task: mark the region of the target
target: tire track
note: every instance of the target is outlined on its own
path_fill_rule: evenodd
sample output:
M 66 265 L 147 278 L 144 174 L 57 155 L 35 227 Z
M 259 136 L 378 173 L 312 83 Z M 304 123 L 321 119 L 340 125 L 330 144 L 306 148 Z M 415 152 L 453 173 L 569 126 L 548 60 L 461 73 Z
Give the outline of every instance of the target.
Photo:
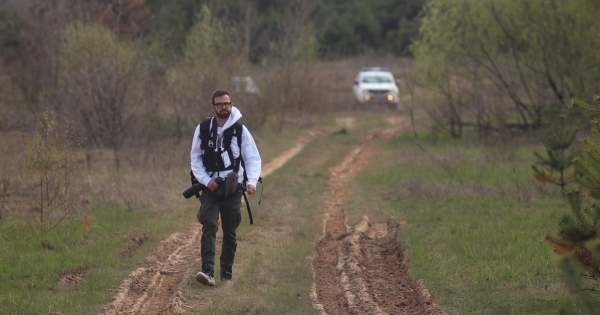
M 373 149 L 364 145 L 356 148 L 337 166 L 331 169 L 332 177 L 325 207 L 326 216 L 323 228 L 323 235 L 316 244 L 312 267 L 314 280 L 311 296 L 314 306 L 324 314 L 387 314 L 391 313 L 414 314 L 443 314 L 435 309 L 434 301 L 421 283 L 410 280 L 407 273 L 407 261 L 402 248 L 397 242 L 397 224 L 369 223 L 367 216 L 353 228 L 346 225 L 343 205 L 348 196 L 347 186 L 374 154 Z M 185 279 L 193 277 L 192 265 L 199 260 L 201 225 L 194 224 L 185 231 L 173 234 L 161 242 L 152 255 L 147 257 L 143 267 L 136 269 L 121 283 L 114 298 L 104 308 L 106 315 L 126 315 L 183 314 L 188 306 L 182 301 Z M 335 128 L 312 132 L 298 139 L 297 145 L 263 167 L 262 177 L 267 176 L 280 167 L 299 152 L 314 138 L 333 132 Z M 365 138 L 390 136 L 399 133 L 398 129 L 369 132 Z M 355 120 L 339 120 L 338 125 L 351 128 Z
M 347 197 L 348 192 L 345 188 L 362 168 L 373 154 L 373 150 L 367 150 L 367 146 L 363 145 L 354 149 L 340 164 L 330 170 L 331 178 L 327 200 L 325 206 L 325 218 L 323 235 L 317 242 L 315 246 L 315 252 L 312 265 L 314 280 L 313 291 L 311 295 L 315 307 L 320 310 L 322 314 L 349 314 L 352 307 L 353 299 L 346 296 L 347 282 L 346 276 L 340 273 L 338 266 L 340 256 L 338 252 L 339 242 L 348 235 L 349 227 L 346 226 L 342 206 Z
M 161 242 L 153 254 L 146 258 L 145 264 L 150 267 L 141 267 L 132 272 L 122 283 L 117 290 L 117 294 L 105 308 L 105 315 L 140 314 L 180 314 L 183 310 L 183 303 L 179 300 L 180 295 L 178 288 L 191 265 L 197 258 L 197 251 L 199 247 L 201 230 L 196 226 L 191 226 L 187 231 L 173 234 Z
M 183 314 L 188 306 L 182 301 L 184 281 L 196 273 L 190 269 L 194 262 L 200 259 L 200 240 L 202 225 L 194 224 L 184 232 L 173 234 L 161 242 L 153 254 L 146 258 L 145 267 L 141 267 L 132 272 L 120 285 L 115 296 L 108 305 L 104 306 L 105 315 L 157 315 Z M 280 167 L 302 150 L 309 142 L 318 137 L 335 131 L 336 127 L 320 130 L 312 131 L 298 139 L 296 146 L 286 151 L 262 168 L 261 177 L 267 176 Z M 220 229 L 217 235 L 217 248 L 220 247 L 222 233 Z
M 310 296 L 314 306 L 322 315 L 353 314 L 375 315 L 390 314 L 430 314 L 439 315 L 446 314 L 437 309 L 432 297 L 421 281 L 412 280 L 408 272 L 408 260 L 404 249 L 398 241 L 398 231 L 400 224 L 394 221 L 384 222 L 370 222 L 366 215 L 352 229 L 347 225 L 343 207 L 348 195 L 347 189 L 353 178 L 371 159 L 375 152 L 374 148 L 363 145 L 356 148 L 337 166 L 330 170 L 331 178 L 325 209 L 325 217 L 322 236 L 316 243 L 312 262 L 313 276 L 313 289 Z M 378 132 L 369 132 L 366 137 L 367 141 L 376 137 L 386 137 L 400 133 L 400 128 Z
M 334 129 L 323 129 L 325 130 L 311 131 L 306 135 L 301 137 L 297 140 L 297 144 L 292 148 L 284 152 L 276 158 L 267 164 L 262 167 L 261 172 L 261 177 L 266 177 L 274 171 L 281 167 L 288 161 L 297 154 L 311 141 L 317 137 L 330 133 L 334 131 Z

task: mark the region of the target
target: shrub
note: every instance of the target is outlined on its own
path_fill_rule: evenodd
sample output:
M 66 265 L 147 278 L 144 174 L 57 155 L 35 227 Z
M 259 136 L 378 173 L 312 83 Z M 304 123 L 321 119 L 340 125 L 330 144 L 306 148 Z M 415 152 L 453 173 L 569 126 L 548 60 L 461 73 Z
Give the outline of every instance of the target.
M 593 282 L 589 287 L 581 289 L 596 292 L 595 288 L 600 281 L 600 267 L 598 263 L 600 257 L 597 245 L 600 241 L 600 207 L 597 203 L 600 199 L 600 123 L 596 117 L 592 122 L 592 127 L 593 138 L 587 137 L 583 140 L 583 153 L 574 159 L 573 163 L 577 170 L 573 187 L 567 189 L 565 193 L 571 212 L 561 218 L 558 235 L 548 234 L 545 240 L 553 245 L 553 251 L 565 257 L 573 256 L 583 271 L 582 275 Z M 600 97 L 595 96 L 595 104 L 591 105 L 577 100 L 571 102 L 571 107 L 596 114 L 600 113 Z M 568 281 L 575 283 L 582 283 L 576 279 L 572 279 L 574 273 L 570 271 L 568 275 Z
M 39 124 L 32 137 L 28 140 L 23 165 L 27 181 L 27 191 L 30 195 L 32 205 L 38 215 L 39 220 L 31 219 L 31 225 L 34 231 L 38 231 L 42 241 L 48 232 L 62 222 L 72 218 L 77 212 L 82 191 L 79 179 L 75 176 L 77 168 L 76 155 L 79 145 L 72 149 L 68 143 L 74 139 L 70 121 L 65 121 L 63 133 L 58 130 L 56 120 L 56 114 L 50 110 L 43 113 L 43 119 L 39 119 Z

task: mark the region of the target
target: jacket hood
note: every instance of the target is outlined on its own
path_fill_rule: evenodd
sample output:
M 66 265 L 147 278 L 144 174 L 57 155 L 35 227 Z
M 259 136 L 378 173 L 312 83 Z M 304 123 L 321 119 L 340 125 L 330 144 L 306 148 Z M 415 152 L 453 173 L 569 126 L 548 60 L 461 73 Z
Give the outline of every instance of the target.
M 241 118 L 242 116 L 241 112 L 234 106 L 232 106 L 231 111 L 231 113 L 228 119 L 225 123 L 222 130 L 224 130 L 230 127 L 231 126 Z

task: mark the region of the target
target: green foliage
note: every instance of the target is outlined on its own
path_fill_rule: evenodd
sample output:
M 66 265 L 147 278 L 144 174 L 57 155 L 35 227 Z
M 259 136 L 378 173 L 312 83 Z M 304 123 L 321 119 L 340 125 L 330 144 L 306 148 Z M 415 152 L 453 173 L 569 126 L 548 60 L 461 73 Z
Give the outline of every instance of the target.
M 597 117 L 592 120 L 592 139 L 588 136 L 582 140 L 584 146 L 582 154 L 573 160 L 573 163 L 577 166 L 578 174 L 575 178 L 575 181 L 584 189 L 588 191 L 591 197 L 597 200 L 600 199 L 600 122 Z M 571 108 L 592 112 L 596 114 L 600 112 L 600 99 L 596 95 L 594 104 L 590 104 L 580 101 L 572 101 Z
M 418 14 L 426 0 L 376 0 L 367 2 L 358 0 L 346 1 L 333 0 L 321 1 L 308 0 L 301 3 L 317 8 L 311 13 L 311 20 L 316 26 L 316 37 L 321 54 L 329 57 L 350 56 L 362 53 L 367 50 L 401 54 L 406 52 L 411 40 L 417 36 Z M 271 1 L 228 0 L 220 2 L 192 0 L 172 1 L 162 0 L 147 0 L 146 4 L 154 13 L 152 19 L 155 23 L 152 36 L 177 49 L 184 46 L 184 36 L 195 24 L 196 15 L 203 10 L 202 6 L 207 6 L 215 17 L 224 21 L 242 35 L 249 37 L 241 39 L 242 42 L 248 40 L 249 53 L 252 61 L 258 62 L 271 54 L 273 41 L 281 38 L 279 24 L 289 22 L 280 14 L 294 4 L 290 1 L 275 0 Z M 247 16 L 250 11 L 253 16 Z
M 436 305 L 447 314 L 542 314 L 554 312 L 563 299 L 579 311 L 578 297 L 571 296 L 562 282 L 560 269 L 549 261 L 550 254 L 545 246 L 540 246 L 540 237 L 561 218 L 563 203 L 559 195 L 544 196 L 538 193 L 530 183 L 530 160 L 536 146 L 509 142 L 494 146 L 481 145 L 465 140 L 446 139 L 435 144 L 426 137 L 417 146 L 410 133 L 390 141 L 384 140 L 375 158 L 356 180 L 348 205 L 344 210 L 349 226 L 367 212 L 371 220 L 393 218 L 402 222 L 400 241 L 404 246 L 410 259 L 410 274 L 413 279 L 421 279 L 434 298 Z
M 210 95 L 216 88 L 225 86 L 234 72 L 241 70 L 233 45 L 233 38 L 232 28 L 222 21 L 215 17 L 207 5 L 203 5 L 196 16 L 195 23 L 186 36 L 182 60 L 181 64 L 168 69 L 166 75 L 166 82 L 175 110 L 177 122 L 183 130 L 196 126 L 201 119 L 210 114 Z
M 71 147 L 73 140 L 73 133 L 70 122 L 66 121 L 65 126 L 59 126 L 56 122 L 56 114 L 51 111 L 46 111 L 31 139 L 28 139 L 23 166 L 27 178 L 29 197 L 38 215 L 36 224 L 33 220 L 31 225 L 38 234 L 40 241 L 44 242 L 47 233 L 59 224 L 72 218 L 78 212 L 81 193 L 80 179 L 76 175 L 77 169 L 76 156 L 79 142 L 75 148 Z M 60 132 L 59 127 L 64 127 L 64 132 Z
M 197 14 L 195 24 L 190 30 L 186 37 L 186 41 L 184 53 L 185 62 L 190 65 L 198 65 L 204 67 L 215 66 L 220 65 L 220 61 L 226 56 L 231 56 L 226 52 L 229 47 L 228 42 L 231 38 L 231 30 L 227 27 L 218 19 L 213 16 L 208 6 L 203 5 L 199 13 Z
M 118 253 L 127 248 L 132 226 L 145 226 L 144 233 L 154 225 L 144 221 L 150 214 L 137 211 L 128 211 L 124 209 L 109 207 L 90 208 L 86 215 L 76 220 L 72 220 L 61 226 L 48 232 L 43 248 L 22 221 L 4 220 L 0 225 L 0 314 L 46 314 L 54 312 L 65 314 L 99 314 L 102 305 L 107 303 L 114 294 L 113 290 L 136 265 L 140 257 L 125 258 Z M 65 287 L 59 283 L 60 276 L 77 270 L 85 270 L 80 283 Z M 148 233 L 148 237 L 153 237 L 153 233 Z
M 416 18 L 412 20 L 409 20 L 405 18 L 401 18 L 398 23 L 399 27 L 397 30 L 390 30 L 386 35 L 385 40 L 385 46 L 396 55 L 401 56 L 411 55 L 410 46 L 415 38 L 419 37 L 418 36 L 420 25 L 420 19 Z
M 590 283 L 582 284 L 581 276 L 568 265 L 568 260 L 563 260 L 563 268 L 567 273 L 567 281 L 572 289 L 579 293 L 585 290 L 594 291 L 600 280 L 600 268 L 598 264 L 598 247 L 594 245 L 599 243 L 598 233 L 600 229 L 600 207 L 598 203 L 600 196 L 600 181 L 598 177 L 600 173 L 600 146 L 598 142 L 600 138 L 600 126 L 595 118 L 592 129 L 594 139 L 587 137 L 583 140 L 583 153 L 572 160 L 577 169 L 577 174 L 575 178 L 575 187 L 566 191 L 566 196 L 571 212 L 563 217 L 559 224 L 558 238 L 550 235 L 546 239 L 554 245 L 553 251 L 563 255 L 572 255 L 583 271 L 583 276 L 590 279 Z M 597 111 L 600 106 L 600 102 L 592 105 L 579 101 L 572 101 L 572 108 L 588 111 Z M 592 315 L 594 308 L 586 303 Z
M 470 123 L 483 116 L 489 116 L 492 121 L 486 128 L 541 128 L 544 111 L 552 109 L 563 109 L 568 100 L 574 97 L 582 98 L 592 94 L 595 84 L 600 77 L 596 67 L 600 64 L 600 56 L 596 53 L 600 47 L 600 38 L 596 36 L 600 23 L 596 17 L 599 11 L 598 5 L 593 1 L 583 0 L 566 1 L 556 0 L 535 0 L 531 1 L 503 0 L 479 1 L 475 0 L 431 0 L 426 6 L 419 39 L 412 48 L 418 63 L 418 71 L 430 87 L 434 87 L 446 101 L 458 103 L 461 113 L 461 119 Z M 511 104 L 513 114 L 506 112 Z M 472 96 L 468 100 L 465 95 Z
M 93 24 L 74 23 L 67 27 L 60 45 L 60 62 L 59 85 L 58 92 L 66 113 L 73 116 L 78 125 L 85 133 L 85 138 L 97 146 L 119 150 L 127 138 L 139 99 L 143 96 L 143 82 L 145 74 L 139 46 L 130 41 L 120 40 L 107 29 Z
M 572 212 L 572 216 L 564 216 L 559 224 L 559 234 L 562 239 L 572 243 L 581 244 L 596 237 L 600 226 L 600 208 L 594 204 L 586 207 L 583 203 L 584 200 L 582 192 L 578 190 L 570 190 L 565 194 Z
M 62 65 L 67 71 L 85 73 L 83 72 L 97 73 L 101 67 L 122 68 L 121 72 L 126 73 L 131 71 L 135 68 L 137 60 L 139 56 L 136 52 L 137 48 L 132 42 L 124 41 L 120 41 L 107 29 L 94 24 L 74 23 L 66 28 L 62 43 L 60 48 Z
M 560 258 L 559 262 L 559 266 L 565 275 L 565 280 L 570 291 L 575 294 L 581 296 L 580 305 L 577 309 L 573 303 L 562 303 L 556 313 L 561 315 L 574 314 L 581 315 L 583 314 L 592 315 L 599 314 L 600 308 L 592 295 L 586 294 L 582 294 L 582 292 L 589 292 L 588 284 L 585 280 L 585 276 L 577 264 L 575 257 L 570 256 Z
M 393 53 L 399 55 L 408 53 L 407 48 L 418 33 L 417 27 L 419 19 L 418 14 L 425 1 L 419 0 L 404 0 L 346 1 L 332 0 L 334 1 L 322 1 L 320 9 L 315 19 L 315 23 L 319 31 L 317 35 L 324 55 L 329 57 L 348 56 L 370 51 Z
M 533 152 L 537 159 L 537 165 L 532 165 L 535 174 L 534 175 L 537 179 L 543 182 L 550 182 L 560 186 L 563 191 L 571 176 L 564 172 L 573 164 L 572 160 L 575 156 L 575 148 L 569 149 L 576 137 L 578 129 L 570 130 L 569 126 L 564 116 L 561 116 L 559 122 L 555 124 L 548 124 L 545 136 L 541 140 L 546 148 L 547 157 L 537 152 Z M 559 175 L 554 175 L 555 171 Z

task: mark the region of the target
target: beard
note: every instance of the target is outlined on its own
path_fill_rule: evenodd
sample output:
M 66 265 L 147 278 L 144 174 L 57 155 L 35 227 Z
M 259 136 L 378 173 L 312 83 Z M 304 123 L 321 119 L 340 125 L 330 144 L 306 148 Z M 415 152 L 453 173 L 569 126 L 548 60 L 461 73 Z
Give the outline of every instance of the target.
M 215 112 L 216 116 L 222 119 L 226 119 L 230 117 L 231 112 L 226 110 L 224 113 L 221 111 L 219 111 L 215 110 Z
M 230 114 L 230 112 L 223 113 L 219 112 L 216 113 L 217 117 L 218 117 L 222 119 L 226 119 L 229 118 Z

